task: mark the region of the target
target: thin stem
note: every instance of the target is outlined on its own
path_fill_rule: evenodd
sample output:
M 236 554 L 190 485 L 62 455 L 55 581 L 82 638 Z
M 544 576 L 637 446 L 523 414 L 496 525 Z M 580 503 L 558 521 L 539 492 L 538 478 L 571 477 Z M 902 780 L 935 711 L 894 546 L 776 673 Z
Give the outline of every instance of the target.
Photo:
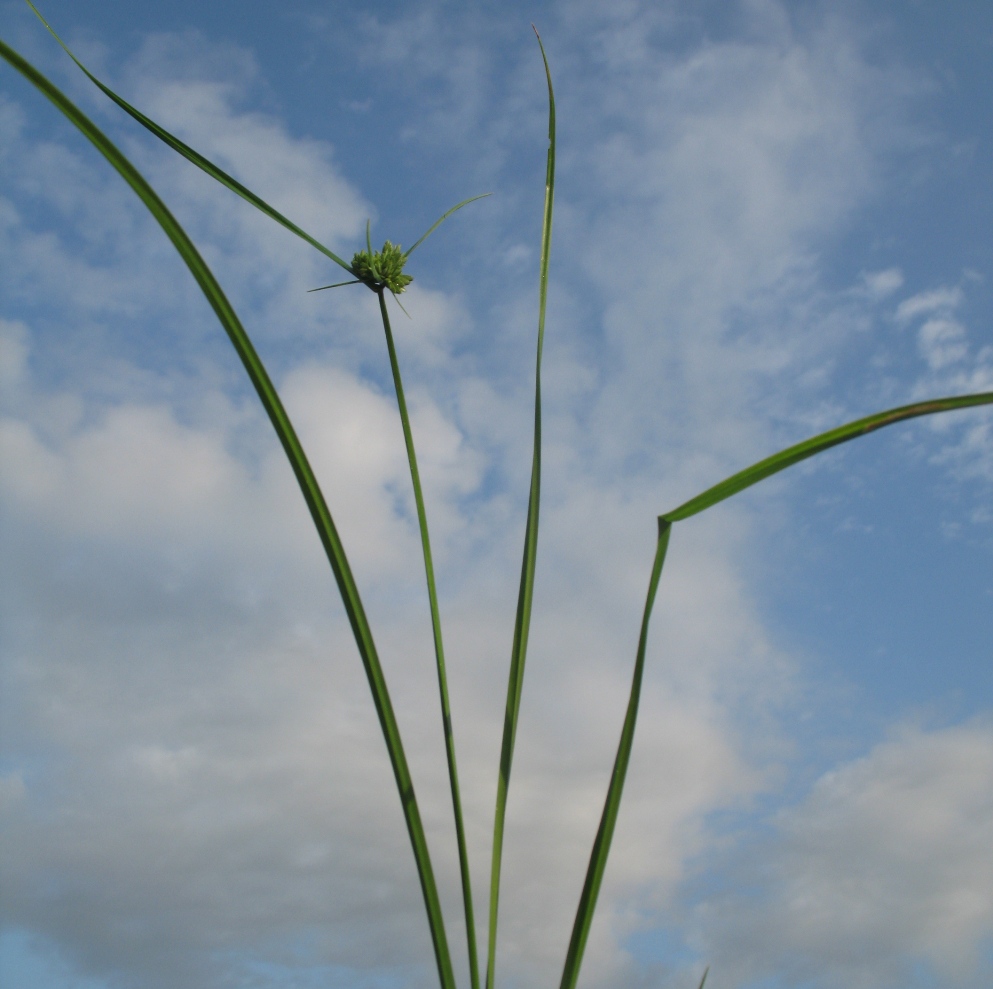
M 634 738 L 645 660 L 649 624 L 671 533 L 671 523 L 659 519 L 656 551 L 644 608 L 636 660 L 628 706 L 600 823 L 591 854 L 586 876 L 575 920 L 559 989 L 574 989 L 577 980 L 605 869 L 616 822 Z
M 546 160 L 546 181 L 539 274 L 539 311 L 535 378 L 534 432 L 531 478 L 519 592 L 507 692 L 494 821 L 490 885 L 486 989 L 494 989 L 500 881 L 507 801 L 523 682 L 531 615 L 538 534 L 541 470 L 541 363 L 543 346 L 554 197 L 556 133 L 555 120 L 555 102 L 549 66 L 540 37 L 535 29 L 544 64 L 548 91 L 548 148 Z
M 473 989 L 479 989 L 479 978 L 477 946 L 469 864 L 459 787 L 441 625 L 427 519 L 413 439 L 384 291 L 377 291 L 411 475 L 422 546 L 432 625 L 444 735 L 458 848 L 465 917 L 471 985 Z

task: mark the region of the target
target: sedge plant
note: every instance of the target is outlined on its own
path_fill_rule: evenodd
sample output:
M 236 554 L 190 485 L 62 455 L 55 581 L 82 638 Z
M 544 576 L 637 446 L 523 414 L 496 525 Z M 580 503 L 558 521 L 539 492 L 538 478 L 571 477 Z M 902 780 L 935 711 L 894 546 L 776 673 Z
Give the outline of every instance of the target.
M 253 385 L 292 468 L 336 580 L 369 685 L 394 777 L 418 875 L 441 989 L 456 989 L 450 949 L 426 837 L 392 702 L 361 597 L 331 513 L 279 395 L 235 311 L 194 244 L 147 181 L 100 129 L 39 71 L 0 40 L 0 56 L 27 79 L 87 138 L 138 196 L 175 247 L 225 330 Z M 361 284 L 377 295 L 413 490 L 424 565 L 461 880 L 470 989 L 480 989 L 481 977 L 469 862 L 462 809 L 440 613 L 427 516 L 410 421 L 388 307 L 388 296 L 397 302 L 414 278 L 403 269 L 414 250 L 449 216 L 482 196 L 466 198 L 442 215 L 407 251 L 387 240 L 379 251 L 373 250 L 369 223 L 366 227 L 366 248 L 345 261 L 222 169 L 138 110 L 93 75 L 63 42 L 32 3 L 25 0 L 81 71 L 110 99 L 172 149 L 344 269 L 350 278 L 311 291 Z M 628 702 L 606 795 L 564 961 L 560 989 L 576 986 L 608 859 L 634 741 L 651 618 L 673 526 L 728 499 L 764 479 L 831 448 L 904 420 L 993 403 L 993 391 L 906 404 L 850 422 L 790 447 L 736 473 L 657 518 L 656 545 L 641 622 Z M 501 870 L 506 811 L 528 645 L 538 541 L 541 476 L 541 374 L 554 199 L 556 134 L 554 90 L 544 47 L 536 31 L 548 89 L 548 140 L 545 193 L 539 264 L 539 296 L 535 369 L 532 467 L 498 773 L 492 842 L 486 946 L 485 989 L 495 988 Z M 709 969 L 705 969 L 697 989 L 704 989 Z

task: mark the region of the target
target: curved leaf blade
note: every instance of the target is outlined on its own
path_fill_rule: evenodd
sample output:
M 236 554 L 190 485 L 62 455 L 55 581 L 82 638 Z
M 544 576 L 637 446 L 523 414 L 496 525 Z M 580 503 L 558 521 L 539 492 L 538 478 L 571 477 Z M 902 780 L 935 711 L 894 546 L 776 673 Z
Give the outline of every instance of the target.
M 149 118 L 118 95 L 91 73 L 59 36 L 30 0 L 25 0 L 58 43 L 86 76 L 106 95 L 132 117 L 167 145 L 233 192 L 331 259 L 347 271 L 353 271 L 349 264 L 222 169 L 171 133 Z
M 993 403 L 993 392 L 983 392 L 961 396 L 945 397 L 894 408 L 850 422 L 787 448 L 729 477 L 660 517 L 670 522 L 686 519 L 705 510 L 786 468 L 833 447 L 893 424 L 913 418 Z
M 322 286 L 307 290 L 308 294 L 311 293 L 345 286 L 353 284 L 362 284 L 361 280 L 357 279 L 354 279 L 343 282 Z
M 397 723 L 374 641 L 351 569 L 330 512 L 297 435 L 266 370 L 225 294 L 188 236 L 149 184 L 108 138 L 63 93 L 15 51 L 0 40 L 0 56 L 27 78 L 74 124 L 120 174 L 156 219 L 186 264 L 227 333 L 256 390 L 291 465 L 332 568 L 364 667 L 392 766 L 419 875 L 442 989 L 456 989 L 438 895 L 423 827 Z
M 475 201 L 492 195 L 492 193 L 486 193 L 471 197 L 459 203 L 444 213 L 414 244 L 404 255 L 405 258 L 409 257 L 418 246 L 422 243 L 450 216 L 468 204 Z

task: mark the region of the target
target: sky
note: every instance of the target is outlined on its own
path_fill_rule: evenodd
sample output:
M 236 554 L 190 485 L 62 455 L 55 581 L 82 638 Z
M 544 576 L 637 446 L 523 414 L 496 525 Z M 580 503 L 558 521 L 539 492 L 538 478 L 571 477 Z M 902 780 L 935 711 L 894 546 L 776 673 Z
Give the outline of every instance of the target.
M 393 320 L 431 523 L 479 931 L 483 935 L 496 774 L 527 500 L 547 116 L 544 74 L 531 22 L 542 32 L 558 97 L 558 171 L 543 375 L 544 467 L 534 613 L 508 814 L 496 979 L 514 989 L 557 984 L 623 718 L 659 514 L 775 450 L 864 414 L 930 397 L 993 389 L 993 6 L 969 2 L 583 0 L 374 3 L 45 0 L 40 9 L 97 75 L 347 259 L 371 237 L 410 246 L 448 206 L 490 192 L 451 218 L 409 260 L 413 282 Z M 163 234 L 122 180 L 37 91 L 5 64 L 0 67 L 0 920 L 0 981 L 5 989 L 417 989 L 438 984 L 416 874 L 375 711 L 337 591 L 290 470 L 222 329 Z M 586 989 L 694 988 L 709 964 L 708 989 L 976 989 L 993 983 L 993 416 L 976 409 L 894 426 L 792 469 L 674 528 L 652 624 L 632 768 L 579 984 Z M 369 613 L 418 790 L 460 987 L 469 984 L 421 550 L 377 303 L 360 285 L 307 295 L 342 274 L 331 263 L 158 143 L 91 86 L 21 2 L 0 0 L 0 35 L 61 87 L 137 164 L 202 250 L 268 365 L 316 468 Z

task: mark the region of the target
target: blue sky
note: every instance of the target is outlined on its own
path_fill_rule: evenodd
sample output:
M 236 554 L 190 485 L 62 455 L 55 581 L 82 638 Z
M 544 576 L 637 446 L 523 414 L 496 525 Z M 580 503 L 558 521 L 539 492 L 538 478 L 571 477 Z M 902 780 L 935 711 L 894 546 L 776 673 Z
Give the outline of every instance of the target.
M 434 539 L 478 915 L 483 919 L 496 770 L 527 490 L 546 116 L 543 73 L 530 22 L 542 30 L 558 93 L 558 178 L 544 372 L 544 483 L 534 619 L 508 819 L 498 978 L 521 989 L 557 981 L 623 715 L 658 514 L 749 463 L 846 419 L 930 396 L 993 389 L 993 8 L 973 3 L 413 2 L 362 6 L 302 0 L 273 4 L 46 0 L 41 10 L 101 78 L 347 258 L 371 236 L 409 245 L 453 202 L 492 191 L 451 219 L 411 259 L 412 284 L 395 324 Z M 19 75 L 0 69 L 0 505 L 3 595 L 0 713 L 0 971 L 4 989 L 430 986 L 436 978 L 410 850 L 361 665 L 298 490 L 222 332 L 166 240 L 121 180 Z M 980 989 L 993 975 L 993 418 L 980 410 L 897 426 L 805 464 L 675 529 L 653 624 L 635 755 L 580 984 L 590 987 L 693 987 L 709 963 L 711 989 Z M 464 977 L 458 882 L 413 503 L 375 300 L 359 286 L 308 296 L 338 275 L 328 262 L 154 141 L 91 87 L 22 3 L 0 2 L 3 37 L 65 90 L 131 156 L 200 246 L 270 366 L 320 476 L 370 612 L 415 777 L 461 982 Z

